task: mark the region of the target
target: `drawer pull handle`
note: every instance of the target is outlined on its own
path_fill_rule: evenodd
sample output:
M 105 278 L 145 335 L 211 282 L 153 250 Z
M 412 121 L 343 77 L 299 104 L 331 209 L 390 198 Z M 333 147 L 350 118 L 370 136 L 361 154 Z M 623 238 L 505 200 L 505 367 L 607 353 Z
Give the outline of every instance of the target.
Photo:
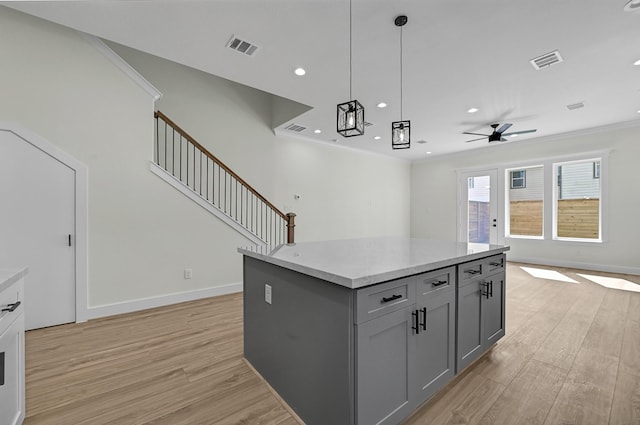
M 419 315 L 419 310 L 414 310 L 412 313 L 414 326 L 413 324 L 412 328 L 416 334 L 417 336 L 420 332 Z
M 488 264 L 492 265 L 490 266 L 498 267 L 502 267 L 502 263 L 496 262 L 492 262 Z
M 386 303 L 392 301 L 402 298 L 402 295 L 396 294 L 393 295 L 389 297 L 383 297 L 382 299 L 382 303 Z
M 12 312 L 16 310 L 21 304 L 21 302 L 19 301 L 17 302 L 12 304 L 8 304 L 7 307 L 9 308 L 4 308 L 0 311 L 2 312 L 6 312 L 4 311 L 11 312 Z
M 448 283 L 448 281 L 446 280 L 439 280 L 441 281 L 432 282 L 432 286 L 435 287 L 437 287 Z
M 470 269 L 468 270 L 466 270 L 463 272 L 471 275 L 475 275 L 481 273 L 480 270 Z

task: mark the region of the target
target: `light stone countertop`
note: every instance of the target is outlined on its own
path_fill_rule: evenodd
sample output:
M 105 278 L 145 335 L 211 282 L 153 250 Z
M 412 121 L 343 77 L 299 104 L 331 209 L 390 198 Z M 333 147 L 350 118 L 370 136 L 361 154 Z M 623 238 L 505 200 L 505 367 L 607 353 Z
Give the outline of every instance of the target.
M 0 268 L 0 292 L 4 291 L 4 290 L 24 276 L 28 273 L 28 268 L 24 267 L 25 268 Z
M 367 238 L 298 243 L 289 245 L 267 246 L 255 246 L 237 249 L 239 253 L 276 265 L 299 272 L 353 289 L 425 272 L 501 253 L 509 250 L 509 246 L 469 243 L 400 237 Z

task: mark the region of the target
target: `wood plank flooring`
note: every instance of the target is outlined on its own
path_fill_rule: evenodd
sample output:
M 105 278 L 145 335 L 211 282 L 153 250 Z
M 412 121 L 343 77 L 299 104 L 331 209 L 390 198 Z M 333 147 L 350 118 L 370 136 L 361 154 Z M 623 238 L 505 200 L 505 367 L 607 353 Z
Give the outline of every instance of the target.
M 97 320 L 26 332 L 27 414 L 25 425 L 182 425 L 249 424 L 295 425 L 299 423 L 242 358 L 242 294 L 234 294 Z M 605 288 L 582 277 L 578 273 L 622 278 L 640 285 L 640 276 L 619 275 L 560 268 L 526 266 L 555 270 L 579 283 L 570 283 L 532 277 L 520 268 L 521 264 L 509 263 L 507 273 L 507 335 L 485 355 L 419 409 L 404 425 L 471 424 L 581 424 L 640 425 L 640 293 Z

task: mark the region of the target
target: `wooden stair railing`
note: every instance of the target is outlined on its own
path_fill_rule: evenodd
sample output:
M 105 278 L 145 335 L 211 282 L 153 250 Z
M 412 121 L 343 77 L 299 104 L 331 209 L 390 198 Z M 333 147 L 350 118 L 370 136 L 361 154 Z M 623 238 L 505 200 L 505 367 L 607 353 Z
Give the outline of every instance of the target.
M 283 243 L 294 243 L 295 214 L 282 212 L 257 191 L 174 122 L 160 111 L 155 111 L 154 116 L 156 122 L 155 131 L 155 147 L 154 162 L 209 203 L 213 205 L 268 245 L 275 245 Z

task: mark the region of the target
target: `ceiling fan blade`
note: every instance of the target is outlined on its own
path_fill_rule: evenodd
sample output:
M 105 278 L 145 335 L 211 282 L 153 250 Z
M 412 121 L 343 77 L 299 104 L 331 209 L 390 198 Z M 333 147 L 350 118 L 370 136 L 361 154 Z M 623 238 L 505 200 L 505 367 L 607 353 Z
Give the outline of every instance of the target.
M 498 133 L 505 133 L 503 132 L 507 130 L 514 124 L 509 123 L 505 123 L 504 125 L 495 131 Z
M 502 134 L 502 136 L 509 136 L 523 134 L 535 132 L 537 131 L 537 129 L 533 129 L 531 130 L 526 130 L 518 131 L 507 133 Z
M 505 138 L 503 136 L 500 140 L 500 142 L 503 142 L 509 140 Z
M 474 139 L 466 141 L 465 143 L 473 142 L 481 140 L 485 140 L 486 138 L 487 137 L 482 137 L 480 138 Z
M 484 134 L 469 132 L 464 132 L 461 134 L 475 135 L 488 137 L 489 136 L 488 134 Z

